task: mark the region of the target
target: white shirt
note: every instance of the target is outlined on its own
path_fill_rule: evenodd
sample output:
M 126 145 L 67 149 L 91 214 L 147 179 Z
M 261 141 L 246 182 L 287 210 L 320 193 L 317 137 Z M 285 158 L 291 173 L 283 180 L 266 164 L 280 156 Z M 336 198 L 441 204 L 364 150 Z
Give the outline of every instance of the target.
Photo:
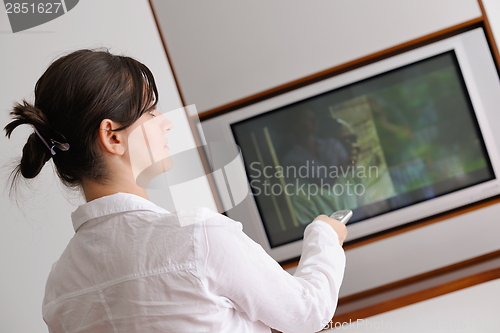
M 147 200 L 131 194 L 120 193 L 94 200 L 79 207 L 72 215 L 73 224 L 76 232 L 60 258 L 53 266 L 47 282 L 43 308 L 43 317 L 51 332 L 176 332 L 270 332 L 269 326 L 284 332 L 313 332 L 321 330 L 332 318 L 344 272 L 345 256 L 334 230 L 323 221 L 314 221 L 305 230 L 303 253 L 294 277 L 285 271 L 262 248 L 243 233 L 241 224 L 205 208 L 170 213 Z M 185 224 L 187 218 L 194 223 L 181 227 L 178 220 L 180 216 Z

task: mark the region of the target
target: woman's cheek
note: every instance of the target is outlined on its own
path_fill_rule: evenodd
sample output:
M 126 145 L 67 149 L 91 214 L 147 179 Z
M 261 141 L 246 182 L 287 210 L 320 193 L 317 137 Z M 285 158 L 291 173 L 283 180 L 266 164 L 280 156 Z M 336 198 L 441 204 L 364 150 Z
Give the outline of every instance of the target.
M 151 159 L 149 155 L 149 148 L 145 137 L 142 130 L 141 126 L 140 126 L 131 131 L 128 140 L 128 149 L 130 157 L 130 160 L 134 177 L 137 178 L 140 173 L 145 169 L 149 167 L 152 163 Z

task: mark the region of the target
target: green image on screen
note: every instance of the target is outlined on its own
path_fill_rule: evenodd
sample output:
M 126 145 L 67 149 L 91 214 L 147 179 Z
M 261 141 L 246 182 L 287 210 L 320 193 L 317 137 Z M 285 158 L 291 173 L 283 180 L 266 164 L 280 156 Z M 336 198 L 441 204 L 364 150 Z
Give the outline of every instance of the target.
M 490 180 L 495 177 L 463 78 L 454 52 L 450 51 L 304 100 L 231 125 L 237 143 L 241 148 L 250 184 L 271 245 L 275 247 L 300 239 L 307 224 L 320 214 L 330 214 L 337 210 L 352 209 L 354 214 L 349 223 L 362 223 L 367 219 Z M 284 193 L 277 190 L 286 186 L 289 191 Z

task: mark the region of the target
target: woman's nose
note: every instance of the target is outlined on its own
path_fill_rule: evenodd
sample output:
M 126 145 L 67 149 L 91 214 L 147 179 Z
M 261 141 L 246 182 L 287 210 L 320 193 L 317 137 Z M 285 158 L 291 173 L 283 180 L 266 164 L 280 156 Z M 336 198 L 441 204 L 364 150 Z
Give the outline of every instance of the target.
M 161 127 L 164 133 L 166 133 L 172 129 L 173 127 L 173 123 L 167 118 L 162 114 L 161 115 Z

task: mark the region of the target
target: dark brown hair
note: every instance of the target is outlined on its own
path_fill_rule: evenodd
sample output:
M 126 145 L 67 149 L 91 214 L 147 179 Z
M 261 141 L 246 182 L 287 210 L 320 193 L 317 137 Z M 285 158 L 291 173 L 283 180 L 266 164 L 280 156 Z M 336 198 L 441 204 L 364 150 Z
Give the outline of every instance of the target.
M 62 143 L 69 143 L 70 147 L 69 151 L 61 151 L 55 148 L 56 156 L 52 154 L 35 132 L 30 135 L 23 149 L 21 161 L 13 171 L 12 187 L 21 173 L 26 180 L 37 176 L 46 162 L 52 157 L 58 175 L 64 184 L 70 187 L 80 186 L 83 178 L 105 183 L 109 172 L 105 167 L 97 144 L 100 123 L 105 119 L 113 120 L 122 126 L 115 131 L 122 130 L 130 126 L 143 114 L 155 108 L 159 98 L 153 75 L 145 65 L 129 57 L 113 55 L 107 51 L 80 50 L 59 58 L 53 62 L 37 82 L 35 88 L 35 101 L 33 106 L 24 100 L 21 104 L 16 104 L 11 113 L 14 120 L 4 127 L 8 139 L 16 127 L 23 124 L 29 124 L 35 127 L 43 138 L 48 142 L 52 139 Z

